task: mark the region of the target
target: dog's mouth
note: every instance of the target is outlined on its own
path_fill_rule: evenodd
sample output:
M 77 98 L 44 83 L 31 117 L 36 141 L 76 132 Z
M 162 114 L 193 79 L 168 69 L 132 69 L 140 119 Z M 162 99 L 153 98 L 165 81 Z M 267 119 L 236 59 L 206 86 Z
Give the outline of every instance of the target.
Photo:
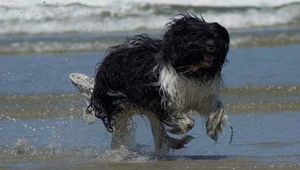
M 204 54 L 203 59 L 200 64 L 202 68 L 203 67 L 207 67 L 205 68 L 212 66 L 214 62 L 215 57 L 211 54 Z
M 180 67 L 177 68 L 179 69 L 183 69 L 185 70 L 184 73 L 192 73 L 200 69 L 206 69 L 211 67 L 214 63 L 214 61 L 215 57 L 211 54 L 205 54 L 204 53 L 203 58 L 200 62 L 201 63 L 195 64 L 187 65 Z

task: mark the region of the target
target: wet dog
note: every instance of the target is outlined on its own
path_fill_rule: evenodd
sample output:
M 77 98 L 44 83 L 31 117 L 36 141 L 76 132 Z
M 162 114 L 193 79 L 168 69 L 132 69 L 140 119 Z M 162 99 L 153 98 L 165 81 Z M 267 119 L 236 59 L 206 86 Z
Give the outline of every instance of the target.
M 155 146 L 156 153 L 166 153 L 171 149 L 177 149 L 181 148 L 191 140 L 192 136 L 186 136 L 180 139 L 171 137 L 168 133 L 177 134 L 185 134 L 194 126 L 194 121 L 190 115 L 191 111 L 197 112 L 205 119 L 206 123 L 207 134 L 214 140 L 218 140 L 218 135 L 222 130 L 227 120 L 227 115 L 224 113 L 222 103 L 219 99 L 219 94 L 223 86 L 221 73 L 223 65 L 226 61 L 226 56 L 229 49 L 229 35 L 227 30 L 218 23 L 208 23 L 202 17 L 200 18 L 192 14 L 181 14 L 172 19 L 166 26 L 166 31 L 161 39 L 153 39 L 145 35 L 138 35 L 127 40 L 126 42 L 110 48 L 106 56 L 97 69 L 95 78 L 92 82 L 92 88 L 88 91 L 90 99 L 87 109 L 87 114 L 93 114 L 102 120 L 108 131 L 113 133 L 112 147 L 117 148 L 130 136 L 128 127 L 130 119 L 133 115 L 138 114 L 146 115 L 150 120 Z

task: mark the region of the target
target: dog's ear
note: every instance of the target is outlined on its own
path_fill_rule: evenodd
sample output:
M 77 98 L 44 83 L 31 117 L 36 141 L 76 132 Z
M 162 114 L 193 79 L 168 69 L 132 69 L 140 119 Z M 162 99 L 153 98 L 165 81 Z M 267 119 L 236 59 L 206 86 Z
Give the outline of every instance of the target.
M 216 22 L 212 22 L 214 23 L 209 23 L 209 29 L 217 31 L 219 34 L 220 36 L 221 34 L 223 41 L 224 39 L 227 45 L 230 43 L 229 33 L 227 29 L 218 23 Z
M 173 36 L 170 34 L 181 34 L 186 33 L 186 32 L 191 30 L 191 28 L 196 28 L 199 24 L 203 24 L 206 23 L 202 16 L 200 18 L 193 14 L 189 12 L 185 12 L 178 15 L 171 19 L 171 21 L 166 24 L 166 31 L 165 35 L 168 35 L 165 37 Z
M 201 33 L 202 28 L 206 27 L 205 25 L 207 24 L 202 17 L 200 18 L 193 14 L 188 12 L 177 15 L 178 16 L 173 17 L 170 22 L 166 24 L 166 31 L 163 37 L 163 57 L 165 60 L 175 62 L 177 57 L 181 55 L 181 53 L 187 53 L 182 51 L 189 42 L 194 41 L 194 42 L 199 40 L 196 39 L 200 36 L 196 36 L 200 33 Z

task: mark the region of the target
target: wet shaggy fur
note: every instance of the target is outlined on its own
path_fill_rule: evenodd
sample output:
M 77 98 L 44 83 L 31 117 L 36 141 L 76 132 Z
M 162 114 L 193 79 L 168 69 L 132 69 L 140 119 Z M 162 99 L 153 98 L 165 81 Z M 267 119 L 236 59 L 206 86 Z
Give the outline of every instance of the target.
M 144 34 L 136 36 L 119 45 L 110 48 L 106 56 L 97 69 L 94 88 L 90 104 L 87 111 L 95 111 L 96 117 L 101 118 L 108 131 L 113 132 L 117 118 L 125 110 L 129 108 L 152 113 L 160 121 L 169 126 L 176 126 L 176 119 L 182 114 L 184 114 L 191 110 L 197 111 L 208 120 L 211 112 L 218 112 L 221 107 L 221 103 L 217 97 L 222 86 L 221 72 L 229 47 L 229 35 L 226 29 L 217 23 L 208 23 L 203 18 L 199 18 L 191 14 L 182 14 L 172 19 L 166 26 L 166 30 L 162 39 L 153 39 Z

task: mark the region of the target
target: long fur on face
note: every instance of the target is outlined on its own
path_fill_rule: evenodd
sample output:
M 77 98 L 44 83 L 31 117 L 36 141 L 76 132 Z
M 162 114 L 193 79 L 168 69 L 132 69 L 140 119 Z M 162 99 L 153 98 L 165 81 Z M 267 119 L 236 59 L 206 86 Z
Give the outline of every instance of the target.
M 229 46 L 229 36 L 227 30 L 217 23 L 207 23 L 202 19 L 190 14 L 182 14 L 167 24 L 167 29 L 162 40 L 149 38 L 147 35 L 138 35 L 124 43 L 111 48 L 97 70 L 94 89 L 88 110 L 93 110 L 100 119 L 102 119 L 107 129 L 112 133 L 115 118 L 127 107 L 150 111 L 155 114 L 158 119 L 163 122 L 169 119 L 172 115 L 190 110 L 195 110 L 204 114 L 212 110 L 218 97 L 222 82 L 221 77 L 221 70 L 226 58 Z

